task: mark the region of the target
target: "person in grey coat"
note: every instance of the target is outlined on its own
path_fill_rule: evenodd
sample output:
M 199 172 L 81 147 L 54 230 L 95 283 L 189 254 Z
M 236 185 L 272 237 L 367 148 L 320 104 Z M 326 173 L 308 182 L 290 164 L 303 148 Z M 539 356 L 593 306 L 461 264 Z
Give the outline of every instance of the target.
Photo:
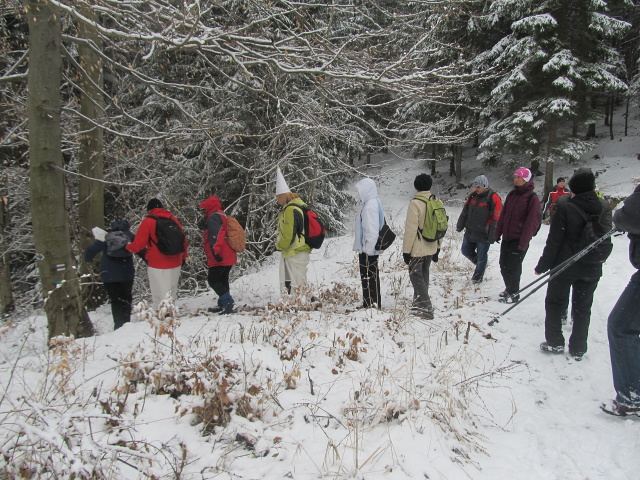
M 630 281 L 616 303 L 608 318 L 608 336 L 614 387 L 616 392 L 616 397 L 611 406 L 603 405 L 603 410 L 616 416 L 640 415 L 640 310 L 637 305 L 640 294 L 640 185 L 638 185 L 632 194 L 624 202 L 623 207 L 616 211 L 613 218 L 614 225 L 619 230 L 626 231 L 630 240 L 629 257 L 632 266 L 638 270 L 631 276 Z
M 476 266 L 472 279 L 473 283 L 482 283 L 487 264 L 490 245 L 494 242 L 495 229 L 501 213 L 502 203 L 500 198 L 489 186 L 489 182 L 486 176 L 480 174 L 474 181 L 475 190 L 468 196 L 457 223 L 457 232 L 465 231 L 460 252 Z

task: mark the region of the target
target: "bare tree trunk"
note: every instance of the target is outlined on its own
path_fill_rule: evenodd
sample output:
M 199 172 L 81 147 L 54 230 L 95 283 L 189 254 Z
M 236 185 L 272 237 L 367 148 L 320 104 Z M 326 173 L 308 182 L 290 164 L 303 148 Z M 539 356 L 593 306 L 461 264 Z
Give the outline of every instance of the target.
M 102 95 L 103 83 L 103 67 L 101 57 L 84 42 L 79 42 L 78 49 L 81 68 L 81 85 L 83 90 L 80 99 L 80 131 L 79 171 L 81 175 L 78 187 L 78 207 L 80 248 L 83 250 L 94 241 L 90 230 L 95 226 L 104 227 L 104 184 L 100 182 L 103 178 L 104 159 L 103 150 L 103 130 L 95 125 L 92 120 L 99 122 L 103 115 L 104 100 Z M 78 26 L 79 37 L 86 39 L 100 49 L 102 44 L 93 26 L 80 22 Z M 88 9 L 83 8 L 82 13 L 90 19 L 95 19 L 95 15 Z
M 433 161 L 431 161 L 431 176 L 435 176 L 436 172 L 436 163 L 437 149 L 436 144 L 432 144 L 432 155 Z
M 614 96 L 610 95 L 609 99 L 609 103 L 610 107 L 609 108 L 609 126 L 610 140 L 614 140 L 613 129 L 613 123 L 614 101 Z
M 626 99 L 625 119 L 624 136 L 628 136 L 628 124 L 629 112 L 630 98 L 628 95 Z
M 455 153 L 455 173 L 456 183 L 461 183 L 461 165 L 462 159 L 463 149 L 462 145 L 458 144 L 459 145 L 455 145 L 454 149 Z
M 555 119 L 550 122 L 546 154 L 545 179 L 544 187 L 543 202 L 545 202 L 554 185 L 553 175 L 554 177 L 554 162 L 552 156 L 553 147 L 556 142 L 557 136 L 558 123 Z
M 79 278 L 71 246 L 69 225 L 65 204 L 65 190 L 61 146 L 61 129 L 60 118 L 61 110 L 60 89 L 62 74 L 61 41 L 61 22 L 59 10 L 46 0 L 28 0 L 29 46 L 28 99 L 30 198 L 35 250 L 45 310 L 48 320 L 49 338 L 59 335 L 91 336 L 93 330 L 81 299 Z
M 10 263 L 10 259 L 8 253 L 9 248 L 8 229 L 9 222 L 8 205 L 8 199 L 5 197 L 0 197 L 0 253 L 0 288 L 0 316 L 7 315 L 15 310 L 15 305 L 12 290 Z

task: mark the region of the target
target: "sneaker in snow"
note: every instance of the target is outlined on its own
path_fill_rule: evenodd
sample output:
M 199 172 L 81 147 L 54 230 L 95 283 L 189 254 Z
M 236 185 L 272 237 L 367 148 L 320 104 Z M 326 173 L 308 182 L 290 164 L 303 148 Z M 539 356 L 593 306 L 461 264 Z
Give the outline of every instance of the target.
M 640 406 L 628 406 L 614 400 L 611 402 L 602 404 L 601 408 L 605 413 L 616 416 L 623 417 L 631 416 L 640 417 Z
M 564 353 L 564 346 L 552 346 L 547 343 L 548 342 L 544 342 L 540 344 L 540 350 L 544 352 L 556 354 L 560 354 Z

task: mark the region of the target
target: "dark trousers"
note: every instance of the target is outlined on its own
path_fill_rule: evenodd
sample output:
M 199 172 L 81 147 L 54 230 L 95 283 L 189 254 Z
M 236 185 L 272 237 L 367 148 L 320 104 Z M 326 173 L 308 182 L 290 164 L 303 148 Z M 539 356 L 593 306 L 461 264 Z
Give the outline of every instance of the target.
M 362 285 L 363 297 L 363 307 L 371 307 L 375 304 L 379 309 L 381 306 L 380 282 L 378 266 L 378 255 L 368 255 L 364 253 L 360 253 L 358 257 L 359 259 L 359 268 Z
M 526 254 L 527 250 L 522 251 L 518 249 L 519 240 L 503 240 L 501 244 L 500 258 L 499 262 L 501 272 L 507 293 L 514 294 L 520 290 L 520 282 L 522 271 L 522 264 Z
M 473 263 L 476 267 L 472 280 L 477 281 L 482 281 L 488 262 L 488 254 L 490 243 L 488 242 L 472 242 L 464 235 L 461 249 L 461 253 Z
M 571 300 L 573 325 L 572 331 L 569 341 L 569 350 L 571 354 L 584 354 L 587 350 L 587 341 L 593 298 L 600 277 L 587 277 L 559 276 L 549 281 L 545 301 L 546 318 L 545 323 L 545 339 L 550 346 L 564 346 L 565 342 L 562 330 L 562 317 L 568 306 L 570 291 L 572 290 Z
M 412 257 L 409 264 L 409 270 L 410 280 L 414 289 L 412 307 L 428 313 L 433 313 L 433 307 L 429 295 L 429 280 L 430 272 L 429 272 L 432 256 L 425 256 L 423 257 Z
M 219 297 L 218 302 L 218 306 L 223 307 L 234 303 L 234 301 L 230 294 L 229 277 L 232 266 L 217 266 L 208 268 L 208 276 L 207 280 L 209 285 Z
M 608 336 L 614 387 L 617 393 L 616 401 L 627 406 L 640 407 L 640 309 L 637 302 L 640 298 L 640 271 L 632 276 L 631 280 L 617 302 L 608 318 Z
M 109 297 L 111 305 L 112 315 L 114 322 L 114 330 L 118 329 L 126 323 L 130 321 L 132 306 L 132 299 L 133 281 L 127 282 L 117 282 L 103 283 Z

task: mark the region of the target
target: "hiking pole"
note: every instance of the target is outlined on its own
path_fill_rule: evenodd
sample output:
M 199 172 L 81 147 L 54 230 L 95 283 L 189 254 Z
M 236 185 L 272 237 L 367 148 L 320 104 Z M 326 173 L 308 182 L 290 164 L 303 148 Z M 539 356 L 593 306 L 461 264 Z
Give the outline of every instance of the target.
M 520 292 L 539 281 L 546 276 L 548 276 L 548 278 L 534 289 L 517 302 L 512 305 L 506 310 L 492 319 L 488 324 L 491 326 L 494 324 L 499 322 L 499 319 L 516 307 L 527 298 L 537 291 L 562 272 L 571 266 L 602 242 L 613 235 L 618 229 L 614 227 L 604 235 L 568 259 L 551 270 L 535 281 L 531 283 L 519 291 Z

